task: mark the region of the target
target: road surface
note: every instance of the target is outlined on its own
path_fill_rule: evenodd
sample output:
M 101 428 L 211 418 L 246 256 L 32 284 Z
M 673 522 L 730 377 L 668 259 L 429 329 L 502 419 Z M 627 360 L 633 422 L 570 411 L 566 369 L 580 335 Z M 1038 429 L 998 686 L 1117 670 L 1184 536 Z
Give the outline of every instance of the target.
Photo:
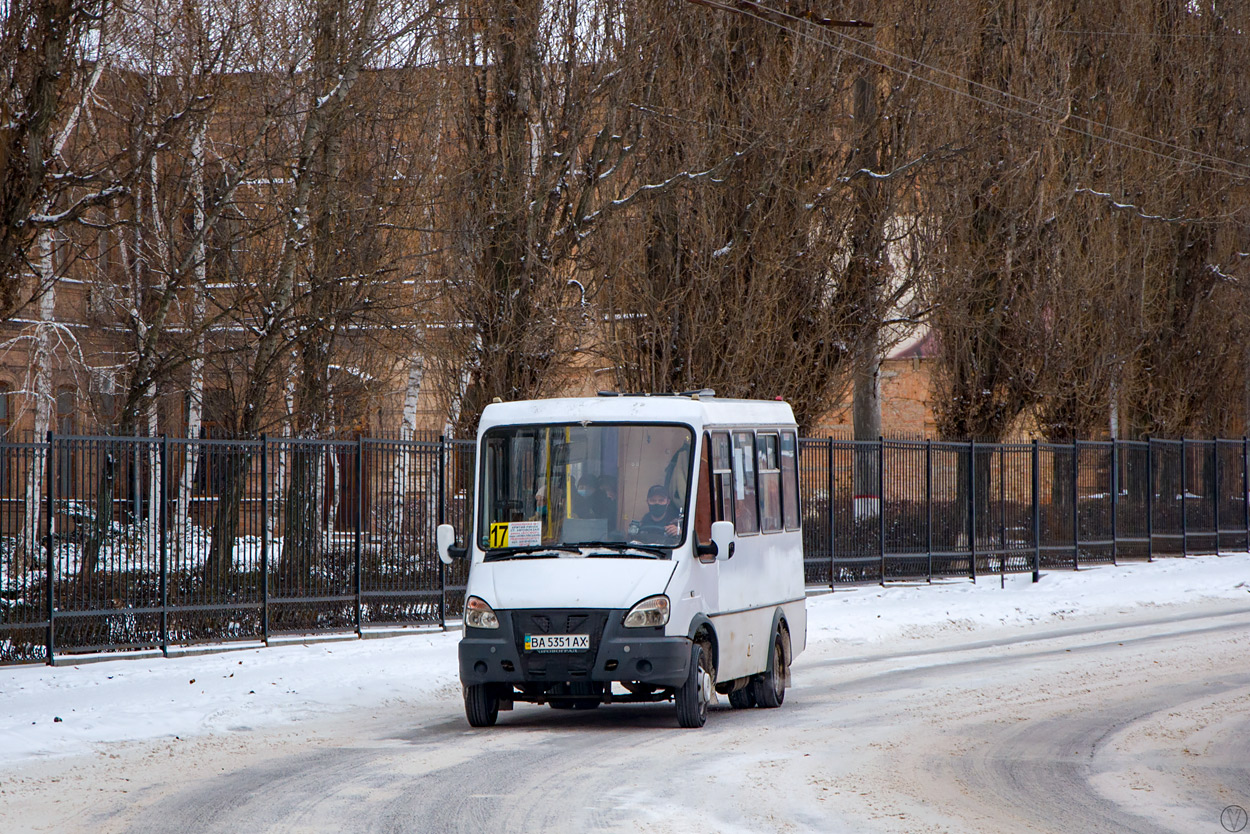
M 333 717 L 262 730 L 241 726 L 219 736 L 112 747 L 89 757 L 47 760 L 0 776 L 0 830 L 152 833 L 245 832 L 717 832 L 949 832 L 953 834 L 1108 832 L 1221 832 L 1221 810 L 1250 802 L 1250 606 L 1224 601 L 1142 610 L 1137 613 L 988 631 L 962 631 L 953 623 L 942 633 L 881 643 L 812 645 L 794 666 L 794 685 L 779 710 L 733 711 L 723 699 L 702 730 L 679 730 L 671 705 L 619 705 L 588 712 L 567 712 L 520 704 L 489 731 L 469 730 L 456 690 L 417 701 L 379 703 Z

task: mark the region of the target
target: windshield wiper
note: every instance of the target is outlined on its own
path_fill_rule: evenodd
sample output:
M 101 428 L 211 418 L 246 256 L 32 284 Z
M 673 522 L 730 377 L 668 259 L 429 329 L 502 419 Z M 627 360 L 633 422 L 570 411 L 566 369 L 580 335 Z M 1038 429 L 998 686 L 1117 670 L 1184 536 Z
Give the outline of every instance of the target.
M 666 558 L 671 556 L 671 549 L 663 546 L 639 544 L 624 542 L 615 542 L 595 541 L 593 542 L 578 542 L 579 546 L 585 548 L 609 548 L 620 551 L 625 550 L 634 550 L 653 555 L 657 558 Z
M 539 558 L 553 552 L 562 552 L 580 555 L 581 551 L 579 547 L 573 545 L 559 544 L 543 545 L 496 549 L 488 551 L 484 558 L 486 560 L 497 560 L 513 558 Z

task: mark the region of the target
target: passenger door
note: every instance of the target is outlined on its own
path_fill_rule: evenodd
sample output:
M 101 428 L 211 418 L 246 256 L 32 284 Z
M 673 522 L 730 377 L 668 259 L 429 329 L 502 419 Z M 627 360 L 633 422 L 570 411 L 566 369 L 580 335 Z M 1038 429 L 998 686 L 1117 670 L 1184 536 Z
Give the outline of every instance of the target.
M 694 523 L 693 534 L 697 544 L 711 544 L 710 526 L 714 521 L 721 520 L 720 477 L 714 466 L 716 456 L 714 434 L 705 433 L 702 439 L 694 499 Z M 719 610 L 719 574 L 722 562 L 713 557 L 700 557 L 696 555 L 691 566 L 690 588 L 701 600 L 700 608 L 705 612 L 713 613 Z M 728 455 L 728 435 L 724 435 L 724 454 L 727 467 Z

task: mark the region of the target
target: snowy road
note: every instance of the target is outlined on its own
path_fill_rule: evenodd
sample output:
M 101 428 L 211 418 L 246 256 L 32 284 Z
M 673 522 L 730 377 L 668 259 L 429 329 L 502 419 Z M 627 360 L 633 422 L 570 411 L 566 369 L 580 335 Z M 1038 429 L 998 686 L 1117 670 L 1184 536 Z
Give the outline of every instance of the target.
M 22 790 L 5 792 L 12 814 L 35 830 L 128 832 L 601 831 L 1163 832 L 1218 831 L 1219 811 L 1229 804 L 1250 805 L 1250 605 L 1211 602 L 1065 626 L 1014 627 L 978 633 L 973 639 L 844 646 L 814 647 L 795 668 L 795 686 L 781 710 L 716 711 L 703 731 L 676 730 L 668 706 L 618 706 L 585 714 L 520 705 L 491 732 L 468 731 L 455 698 L 444 697 L 413 706 L 397 702 L 276 733 L 237 731 L 196 741 L 142 745 L 91 759 L 54 760 Z
M 867 589 L 813 599 L 813 642 L 794 668 L 794 685 L 780 710 L 715 710 L 703 730 L 678 730 L 669 705 L 619 706 L 579 714 L 520 704 L 489 731 L 470 731 L 450 676 L 423 679 L 420 668 L 450 666 L 454 635 L 421 636 L 176 659 L 113 661 L 70 669 L 11 669 L 0 673 L 0 743 L 0 831 L 9 832 L 615 832 L 1065 832 L 1222 832 L 1219 813 L 1228 805 L 1250 806 L 1250 557 L 1213 558 L 1049 577 L 1040 585 Z M 146 691 L 177 706 L 149 710 L 153 731 L 145 735 L 133 697 Z M 59 724 L 42 720 L 49 708 L 70 716 Z

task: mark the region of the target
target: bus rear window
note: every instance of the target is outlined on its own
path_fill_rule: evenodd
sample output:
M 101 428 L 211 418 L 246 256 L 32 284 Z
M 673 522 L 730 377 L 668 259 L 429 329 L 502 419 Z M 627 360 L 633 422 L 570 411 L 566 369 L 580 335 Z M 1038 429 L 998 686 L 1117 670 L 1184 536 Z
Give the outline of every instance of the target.
M 800 523 L 798 470 L 798 450 L 795 433 L 786 431 L 781 434 L 781 476 L 782 484 L 784 525 L 787 530 L 799 529 Z

